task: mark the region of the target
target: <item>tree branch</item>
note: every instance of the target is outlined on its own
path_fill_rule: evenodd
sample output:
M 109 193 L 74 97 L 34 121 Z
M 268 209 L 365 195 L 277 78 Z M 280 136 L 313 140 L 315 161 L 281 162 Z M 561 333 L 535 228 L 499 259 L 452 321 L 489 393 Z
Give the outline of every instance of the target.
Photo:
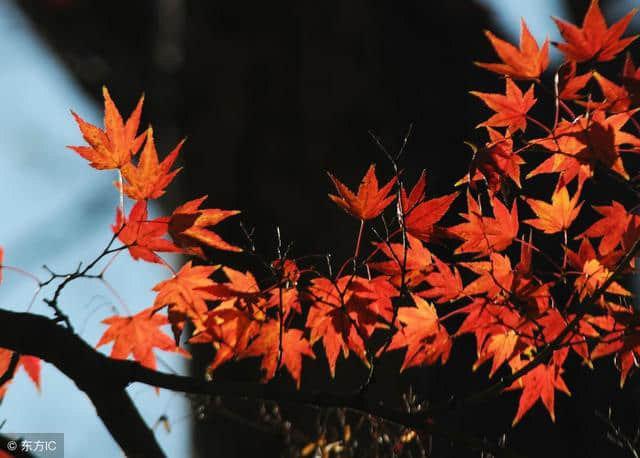
M 156 441 L 153 433 L 144 422 L 125 390 L 128 384 L 138 382 L 175 391 L 195 394 L 218 395 L 249 399 L 271 400 L 282 404 L 307 405 L 318 407 L 341 407 L 372 415 L 423 433 L 438 435 L 471 448 L 492 453 L 496 457 L 515 457 L 520 456 L 487 441 L 448 431 L 428 421 L 427 417 L 391 409 L 367 399 L 358 393 L 341 394 L 322 392 L 307 392 L 284 390 L 275 384 L 209 382 L 192 377 L 164 373 L 146 368 L 133 361 L 112 359 L 95 350 L 76 334 L 43 316 L 0 309 L 0 346 L 25 354 L 36 356 L 54 365 L 75 382 L 78 387 L 88 395 L 105 425 L 128 457 L 165 457 Z

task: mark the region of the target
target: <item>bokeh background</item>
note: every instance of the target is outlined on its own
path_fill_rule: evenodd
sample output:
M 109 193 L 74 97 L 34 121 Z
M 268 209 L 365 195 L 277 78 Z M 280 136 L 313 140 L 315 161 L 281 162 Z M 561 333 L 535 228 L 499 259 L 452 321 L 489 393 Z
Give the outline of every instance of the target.
M 378 164 L 379 175 L 388 178 L 392 171 L 367 132 L 374 131 L 391 151 L 397 149 L 410 123 L 414 123 L 403 164 L 410 183 L 426 168 L 429 195 L 443 195 L 464 173 L 471 156 L 463 141 L 482 142 L 485 134 L 473 129 L 487 115 L 480 102 L 468 94 L 468 90 L 499 91 L 504 83 L 470 63 L 495 59 L 481 31 L 488 28 L 516 43 L 522 15 L 538 40 L 559 38 L 549 15 L 555 15 L 578 23 L 589 1 L 545 0 L 350 1 L 294 2 L 152 0 L 102 2 L 74 0 L 0 1 L 0 101 L 0 188 L 4 215 L 0 239 L 7 252 L 7 262 L 46 278 L 42 263 L 63 272 L 98 253 L 107 241 L 117 201 L 109 173 L 96 173 L 64 146 L 83 143 L 68 109 L 100 125 L 102 84 L 107 86 L 123 113 L 129 113 L 142 92 L 146 96 L 143 123 L 152 123 L 160 153 L 167 153 L 183 136 L 188 138 L 179 164 L 185 166 L 160 207 L 154 209 L 157 215 L 188 199 L 208 194 L 210 207 L 242 209 L 241 221 L 254 230 L 256 248 L 267 258 L 274 257 L 276 225 L 286 242 L 293 242 L 293 256 L 331 252 L 335 259 L 344 259 L 351 250 L 357 226 L 327 200 L 328 170 L 353 187 L 371 162 Z M 621 392 L 613 367 L 601 367 L 598 377 L 590 377 L 588 368 L 576 366 L 566 379 L 575 397 L 557 399 L 557 424 L 553 426 L 540 405 L 517 429 L 507 430 L 517 399 L 516 393 L 466 415 L 448 419 L 453 426 L 495 439 L 505 431 L 511 444 L 531 456 L 554 449 L 558 456 L 600 456 L 618 451 L 606 440 L 606 427 L 593 414 L 611 406 L 621 424 L 632 431 L 638 423 L 639 382 L 633 376 Z M 158 438 L 170 457 L 276 455 L 282 445 L 280 436 L 215 408 L 198 422 L 197 408 L 183 397 L 142 387 L 130 388 L 150 425 L 165 417 L 172 429 L 157 428 Z M 0 408 L 0 419 L 8 419 L 2 431 L 65 432 L 68 457 L 115 456 L 119 453 L 85 397 L 55 369 L 44 365 L 41 394 L 19 373 Z M 473 348 L 453 353 L 451 367 L 436 374 L 414 371 L 398 382 L 397 361 L 388 362 L 389 380 L 376 388 L 382 393 L 411 385 L 430 399 L 486 384 L 486 371 L 470 374 Z M 64 305 L 89 342 L 96 343 L 104 327 L 98 322 L 122 307 L 103 285 L 78 282 L 63 298 Z M 134 311 L 147 306 L 153 299 L 148 290 L 165 275 L 161 268 L 128 262 L 122 257 L 109 272 L 109 280 Z M 27 308 L 35 286 L 23 278 L 7 275 L 0 297 L 18 311 Z M 363 369 L 345 362 L 331 388 L 353 387 Z M 191 365 L 162 354 L 163 361 L 170 370 L 199 372 L 205 360 L 198 355 Z M 623 15 L 637 1 L 600 1 L 610 21 Z M 236 221 L 221 224 L 219 233 L 233 243 L 244 243 Z M 258 268 L 250 259 L 216 253 L 214 260 L 246 268 Z M 302 378 L 310 386 L 327 375 L 323 359 Z M 253 370 L 221 370 L 221 378 L 256 377 Z M 40 296 L 31 307 L 33 312 L 49 314 Z M 640 18 L 635 18 L 629 30 L 638 33 Z M 464 456 L 459 449 L 449 456 Z

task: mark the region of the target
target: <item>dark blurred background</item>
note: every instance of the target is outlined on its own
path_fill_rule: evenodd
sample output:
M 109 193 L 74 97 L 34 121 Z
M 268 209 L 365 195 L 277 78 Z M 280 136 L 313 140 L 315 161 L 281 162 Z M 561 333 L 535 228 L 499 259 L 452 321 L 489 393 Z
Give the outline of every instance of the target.
M 335 259 L 344 259 L 352 251 L 357 223 L 335 208 L 325 196 L 330 189 L 326 170 L 354 188 L 370 163 L 378 163 L 378 176 L 386 181 L 391 175 L 390 166 L 367 132 L 374 131 L 389 149 L 396 151 L 411 122 L 414 127 L 402 165 L 411 185 L 423 168 L 428 171 L 428 196 L 445 194 L 465 172 L 471 156 L 463 141 L 484 142 L 484 133 L 473 129 L 488 113 L 467 91 L 502 91 L 503 84 L 496 76 L 473 66 L 471 62 L 496 60 L 481 31 L 488 28 L 515 42 L 494 20 L 500 12 L 487 8 L 500 2 L 446 1 L 363 1 L 283 2 L 154 0 L 118 1 L 43 0 L 17 2 L 85 91 L 101 105 L 101 86 L 105 84 L 126 116 L 142 92 L 146 94 L 144 122 L 152 122 L 160 152 L 164 154 L 183 136 L 189 137 L 180 160 L 185 167 L 166 199 L 167 207 L 208 193 L 208 206 L 243 210 L 242 221 L 255 231 L 256 248 L 267 258 L 275 257 L 275 226 L 280 226 L 285 242 L 293 242 L 293 256 L 331 252 Z M 638 380 L 632 377 L 623 391 L 618 390 L 617 372 L 603 363 L 597 378 L 578 364 L 566 377 L 575 397 L 556 396 L 557 425 L 552 424 L 543 408 L 537 405 L 517 429 L 508 429 L 519 394 L 505 395 L 497 402 L 446 420 L 453 428 L 493 440 L 507 432 L 507 443 L 528 456 L 599 456 L 623 453 L 606 438 L 607 428 L 593 413 L 612 406 L 623 427 L 632 435 L 638 421 Z M 198 424 L 195 433 L 200 456 L 243 456 L 279 454 L 280 435 L 254 429 L 246 423 L 213 414 Z M 388 363 L 389 380 L 379 383 L 379 392 L 412 383 L 418 392 L 435 401 L 450 394 L 476 390 L 486 384 L 486 369 L 470 376 L 474 348 L 471 341 L 466 349 L 454 348 L 449 367 L 435 375 L 410 370 L 403 381 L 397 381 L 398 360 Z M 333 388 L 354 386 L 349 377 L 362 377 L 363 370 L 342 365 Z M 579 23 L 588 1 L 564 1 L 568 20 Z M 243 244 L 236 220 L 221 225 L 219 232 L 232 243 Z M 467 456 L 463 450 L 443 443 L 433 456 Z M 618 12 L 620 5 L 631 7 L 633 2 L 602 1 L 603 9 Z M 220 256 L 237 266 L 253 267 L 245 258 Z M 324 359 L 319 358 L 320 369 L 310 368 L 321 379 L 326 372 Z M 511 9 L 526 2 L 504 1 Z M 303 374 L 303 383 L 313 383 Z

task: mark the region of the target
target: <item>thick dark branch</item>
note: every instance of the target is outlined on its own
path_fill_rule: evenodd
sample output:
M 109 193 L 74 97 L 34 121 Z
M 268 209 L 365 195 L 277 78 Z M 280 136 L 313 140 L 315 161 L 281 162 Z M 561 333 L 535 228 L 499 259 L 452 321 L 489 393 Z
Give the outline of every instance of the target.
M 316 407 L 340 407 L 359 411 L 422 432 L 438 435 L 472 448 L 489 452 L 498 457 L 517 457 L 513 453 L 483 440 L 453 433 L 428 422 L 426 417 L 387 408 L 380 404 L 366 399 L 358 393 L 338 394 L 322 392 L 293 392 L 274 385 L 265 385 L 257 383 L 213 383 L 191 377 L 162 373 L 144 367 L 133 361 L 111 359 L 100 353 L 71 331 L 42 316 L 25 313 L 18 313 L 0 309 L 0 346 L 25 354 L 36 356 L 54 365 L 76 383 L 79 388 L 89 396 L 106 426 L 128 457 L 157 457 L 164 456 L 156 442 L 152 432 L 145 424 L 125 391 L 125 387 L 132 382 L 139 382 L 175 391 L 196 394 L 219 395 L 250 399 L 270 400 L 283 404 L 308 405 Z
M 54 365 L 75 382 L 77 386 L 89 396 L 106 427 L 128 457 L 165 457 L 156 441 L 153 433 L 145 423 L 125 390 L 129 382 L 126 368 L 112 363 L 118 363 L 96 351 L 79 337 L 46 317 L 30 314 L 0 310 L 0 347 L 7 348 L 23 354 L 34 355 Z

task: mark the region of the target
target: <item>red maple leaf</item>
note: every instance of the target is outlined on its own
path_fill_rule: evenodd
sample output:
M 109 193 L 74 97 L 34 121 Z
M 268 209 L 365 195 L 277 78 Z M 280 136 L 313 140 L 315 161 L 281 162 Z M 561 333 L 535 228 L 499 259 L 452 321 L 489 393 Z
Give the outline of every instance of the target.
M 527 123 L 527 113 L 536 102 L 538 100 L 534 96 L 534 85 L 532 84 L 524 95 L 518 86 L 514 83 L 512 79 L 506 78 L 506 94 L 486 93 L 475 91 L 469 92 L 473 95 L 481 99 L 488 107 L 497 113 L 476 127 L 507 127 L 507 133 L 510 135 L 519 130 L 525 131 Z
M 345 185 L 328 172 L 329 177 L 332 181 L 339 195 L 329 194 L 329 198 L 349 214 L 361 220 L 366 220 L 374 218 L 380 215 L 384 210 L 394 199 L 394 195 L 388 196 L 391 190 L 396 181 L 396 177 L 393 178 L 380 189 L 375 173 L 375 164 L 372 164 L 367 171 L 358 189 L 358 194 L 356 195 Z
M 112 316 L 101 322 L 109 325 L 97 344 L 96 348 L 113 341 L 114 343 L 110 356 L 116 359 L 126 359 L 131 354 L 142 365 L 151 369 L 156 369 L 156 360 L 152 349 L 156 348 L 166 351 L 179 353 L 185 356 L 189 356 L 188 352 L 178 347 L 170 337 L 158 328 L 169 323 L 167 317 L 158 313 L 153 313 L 154 308 L 148 308 L 132 316 Z
M 144 96 L 140 98 L 136 107 L 129 118 L 125 123 L 110 96 L 107 87 L 102 87 L 105 103 L 104 130 L 97 127 L 85 121 L 72 111 L 74 117 L 85 140 L 91 146 L 68 146 L 89 161 L 91 166 L 97 169 L 110 169 L 119 168 L 130 162 L 132 156 L 138 152 L 144 140 L 144 135 L 136 136 L 139 125 Z
M 625 234 L 637 224 L 632 224 L 632 219 L 640 223 L 640 216 L 630 214 L 623 205 L 613 200 L 611 206 L 593 206 L 594 210 L 600 214 L 602 218 L 596 222 L 580 235 L 578 238 L 591 237 L 602 237 L 598 250 L 600 254 L 605 255 L 609 254 L 619 245 L 623 243 Z
M 637 38 L 637 35 L 621 39 L 621 37 L 637 10 L 634 9 L 608 29 L 597 0 L 592 0 L 584 19 L 581 28 L 558 18 L 553 18 L 566 43 L 553 43 L 557 48 L 564 53 L 566 59 L 580 62 L 594 59 L 601 62 L 611 60 L 621 51 Z
M 502 202 L 495 197 L 491 199 L 494 215 L 493 217 L 483 216 L 479 205 L 472 197 L 467 191 L 467 199 L 468 213 L 459 214 L 468 221 L 449 228 L 450 232 L 461 239 L 463 243 L 456 249 L 454 253 L 477 253 L 482 256 L 494 251 L 502 251 L 511 244 L 516 236 L 519 227 L 517 205 L 514 201 L 510 212 Z
M 125 219 L 119 206 L 116 213 L 116 221 L 112 228 L 113 232 L 117 234 L 119 240 L 128 246 L 129 253 L 134 260 L 142 259 L 149 262 L 162 264 L 164 262 L 155 252 L 183 252 L 180 248 L 176 246 L 168 240 L 161 238 L 167 233 L 169 217 L 162 217 L 151 220 L 147 220 L 147 202 L 143 200 L 137 202 L 132 208 L 128 218 Z
M 127 182 L 122 186 L 122 190 L 126 195 L 135 200 L 150 199 L 155 199 L 160 197 L 165 193 L 165 189 L 181 169 L 179 168 L 170 172 L 171 167 L 175 161 L 184 142 L 184 140 L 179 143 L 167 156 L 162 162 L 158 162 L 158 157 L 153 136 L 153 132 L 150 127 L 147 132 L 145 145 L 141 152 L 138 164 L 134 165 L 130 162 L 126 164 L 122 167 L 122 174 Z M 120 188 L 119 182 L 116 187 Z
M 386 351 L 390 351 L 404 347 L 408 347 L 400 371 L 410 367 L 424 365 L 434 365 L 439 358 L 442 364 L 446 363 L 450 353 L 452 342 L 446 328 L 439 323 L 437 313 L 433 305 L 416 295 L 412 295 L 416 307 L 399 307 L 397 314 L 398 327 Z
M 555 361 L 548 364 L 540 364 L 523 376 L 505 390 L 523 389 L 519 402 L 518 409 L 512 423 L 514 427 L 539 399 L 540 399 L 547 410 L 553 422 L 555 422 L 554 403 L 555 405 L 555 389 L 559 390 L 570 396 L 570 392 L 561 376 L 563 370 Z M 514 372 L 528 363 L 528 359 L 514 358 L 509 362 Z
M 576 76 L 577 65 L 575 61 L 572 60 L 563 64 L 558 71 L 558 95 L 561 99 L 568 100 L 575 100 L 583 97 L 577 93 L 583 89 L 592 76 L 591 71 L 582 75 Z
M 498 38 L 489 31 L 485 31 L 485 34 L 491 43 L 496 53 L 503 63 L 483 63 L 475 62 L 476 65 L 491 71 L 508 76 L 515 79 L 537 79 L 547 67 L 549 62 L 548 54 L 549 48 L 549 40 L 545 40 L 541 49 L 531 34 L 523 18 L 521 25 L 522 29 L 520 39 L 520 48 L 518 49 L 511 44 Z
M 362 297 L 362 293 L 370 292 L 357 277 L 349 276 L 343 276 L 334 283 L 326 278 L 319 278 L 313 279 L 308 289 L 308 293 L 313 303 L 307 315 L 306 327 L 310 329 L 310 341 L 312 345 L 321 339 L 324 347 L 330 370 L 331 376 L 335 377 L 335 366 L 340 351 L 346 359 L 351 351 L 355 352 L 368 366 L 367 354 L 363 339 L 372 333 L 377 323 L 377 314 L 368 306 L 372 302 L 370 298 Z
M 404 215 L 404 224 L 407 232 L 425 243 L 444 235 L 444 231 L 435 225 L 446 213 L 455 199 L 457 198 L 459 192 L 456 192 L 428 200 L 425 198 L 426 176 L 424 171 L 410 192 L 407 197 L 404 187 L 401 191 L 401 198 L 402 208 Z
M 195 327 L 194 335 L 206 329 L 205 322 L 208 317 L 206 300 L 214 300 L 218 298 L 207 289 L 216 283 L 209 278 L 220 266 L 195 266 L 189 261 L 170 279 L 161 282 L 154 286 L 152 290 L 158 292 L 152 309 L 156 311 L 166 306 L 176 341 L 178 340 L 184 326 L 184 322 L 187 317 L 192 321 Z
M 287 329 L 282 331 L 282 342 L 280 346 L 280 324 L 278 320 L 270 320 L 263 324 L 258 335 L 244 351 L 237 356 L 240 358 L 255 356 L 262 356 L 261 366 L 265 373 L 263 381 L 271 380 L 275 375 L 278 363 L 278 359 L 281 358 L 281 363 L 288 371 L 296 383 L 297 388 L 300 389 L 300 381 L 302 365 L 302 354 L 315 359 L 315 355 L 309 342 L 304 336 L 302 330 L 296 329 Z M 282 354 L 280 357 L 280 347 L 282 348 Z
M 423 245 L 421 241 L 407 233 L 407 244 L 406 248 L 402 243 L 375 243 L 381 252 L 387 256 L 389 260 L 377 262 L 372 262 L 368 263 L 369 267 L 390 277 L 391 283 L 397 287 L 401 285 L 403 278 L 402 274 L 404 270 L 404 283 L 408 286 L 416 286 L 424 281 L 424 275 L 433 269 L 431 254 L 429 250 Z
M 199 209 L 200 205 L 206 200 L 207 196 L 190 201 L 176 208 L 169 219 L 168 231 L 174 240 L 177 246 L 184 248 L 186 252 L 205 258 L 201 245 L 206 245 L 212 248 L 228 251 L 240 252 L 242 249 L 226 242 L 218 234 L 206 228 L 216 225 L 227 218 L 240 213 L 236 210 L 206 209 Z
M 441 260 L 434 256 L 433 260 L 437 270 L 433 271 L 425 276 L 425 280 L 430 286 L 430 288 L 417 293 L 419 296 L 431 299 L 436 299 L 436 303 L 443 303 L 450 302 L 458 298 L 463 289 L 462 279 L 456 266 L 452 268 Z
M 535 199 L 527 198 L 525 199 L 538 218 L 524 220 L 524 222 L 543 231 L 547 234 L 553 234 L 568 229 L 578 215 L 582 206 L 583 202 L 577 203 L 580 196 L 580 188 L 570 199 L 567 187 L 563 187 L 553 192 L 551 203 Z
M 509 137 L 505 137 L 496 130 L 486 127 L 490 137 L 490 142 L 486 143 L 484 147 L 478 148 L 474 145 L 468 144 L 472 149 L 474 154 L 467 174 L 462 179 L 455 183 L 456 186 L 469 182 L 472 189 L 476 189 L 475 181 L 485 180 L 490 194 L 493 197 L 501 188 L 503 182 L 507 176 L 519 187 L 521 187 L 520 178 L 520 165 L 525 163 L 523 159 L 513 151 L 513 140 Z

